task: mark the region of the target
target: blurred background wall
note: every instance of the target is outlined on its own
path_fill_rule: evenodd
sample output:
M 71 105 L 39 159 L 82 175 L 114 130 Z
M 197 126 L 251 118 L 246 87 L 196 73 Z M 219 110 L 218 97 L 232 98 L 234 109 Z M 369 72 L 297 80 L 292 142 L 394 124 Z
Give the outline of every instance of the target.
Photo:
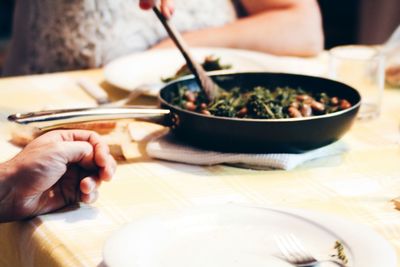
M 12 22 L 12 18 L 13 2 L 16 0 L 0 0 L 0 69 L 1 71 L 1 67 L 4 60 L 4 56 L 8 41 L 10 37 L 11 33 Z
M 400 0 L 319 0 L 324 22 L 324 28 L 326 40 L 325 44 L 325 48 L 329 49 L 331 47 L 342 44 L 358 43 L 369 44 L 378 44 L 384 42 L 393 31 L 400 23 Z M 15 0 L 0 0 L 0 69 L 3 62 L 7 44 L 11 34 L 13 5 Z
M 400 0 L 363 0 L 360 9 L 360 16 L 359 20 L 361 26 L 357 36 L 359 42 L 364 43 L 380 43 L 386 40 L 388 37 L 400 23 Z
M 385 42 L 389 36 L 396 28 L 400 23 L 400 0 L 319 0 L 324 22 L 325 39 L 325 47 L 330 48 L 337 45 L 354 43 L 367 44 L 379 44 Z

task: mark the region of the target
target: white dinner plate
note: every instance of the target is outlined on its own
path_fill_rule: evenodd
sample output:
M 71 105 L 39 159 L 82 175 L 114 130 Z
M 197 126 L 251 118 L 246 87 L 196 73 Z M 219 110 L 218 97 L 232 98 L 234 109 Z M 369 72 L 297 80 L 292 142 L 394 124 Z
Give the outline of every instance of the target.
M 157 84 L 162 85 L 161 78 L 172 76 L 184 64 L 184 60 L 177 49 L 162 49 L 133 54 L 116 59 L 105 66 L 104 73 L 106 81 L 111 84 L 122 89 L 130 91 L 144 84 Z M 260 71 L 281 72 L 303 74 L 321 76 L 325 74 L 326 67 L 320 58 L 279 57 L 263 53 L 237 49 L 217 48 L 191 48 L 193 55 L 198 62 L 203 62 L 205 57 L 209 55 L 213 55 L 220 58 L 222 64 L 228 64 L 232 66 L 231 71 L 239 72 L 248 71 Z M 158 91 L 161 86 L 151 86 L 154 87 L 149 93 L 151 95 L 157 95 Z
M 168 213 L 159 216 L 132 222 L 113 234 L 105 244 L 103 256 L 105 264 L 110 267 L 122 267 L 126 266 L 139 267 L 219 267 L 223 266 L 236 267 L 242 266 L 251 267 L 259 267 L 272 266 L 277 267 L 291 266 L 280 259 L 281 255 L 275 241 L 275 237 L 291 233 L 299 238 L 315 257 L 320 259 L 327 258 L 334 252 L 333 247 L 336 240 L 340 240 L 345 248 L 345 252 L 349 260 L 348 266 L 359 267 L 396 266 L 396 256 L 391 246 L 380 236 L 365 226 L 357 224 L 329 215 L 301 210 L 288 210 L 247 207 L 231 204 L 215 207 L 199 208 L 173 213 Z

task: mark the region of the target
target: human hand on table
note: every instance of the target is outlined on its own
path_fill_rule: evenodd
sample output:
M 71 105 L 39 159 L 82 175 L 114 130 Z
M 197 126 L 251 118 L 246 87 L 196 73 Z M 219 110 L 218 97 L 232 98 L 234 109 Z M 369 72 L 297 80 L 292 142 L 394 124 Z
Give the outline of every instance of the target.
M 116 163 L 110 154 L 107 144 L 103 143 L 98 134 L 90 131 L 78 130 L 61 130 L 47 133 L 30 142 L 19 154 L 9 161 L 0 165 L 0 222 L 25 218 L 47 213 L 78 202 L 90 203 L 96 200 L 98 187 L 102 181 L 110 181 L 116 169 Z
M 161 0 L 160 7 L 162 13 L 168 18 L 170 18 L 174 12 L 174 7 L 173 0 Z M 140 0 L 139 4 L 142 9 L 146 9 L 144 10 L 150 9 L 155 6 L 157 1 L 155 0 Z

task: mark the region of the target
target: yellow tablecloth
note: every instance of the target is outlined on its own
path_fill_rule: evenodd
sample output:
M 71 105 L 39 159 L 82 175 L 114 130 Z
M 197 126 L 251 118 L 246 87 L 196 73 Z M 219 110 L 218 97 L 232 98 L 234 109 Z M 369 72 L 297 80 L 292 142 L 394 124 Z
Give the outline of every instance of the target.
M 114 180 L 102 186 L 99 200 L 92 206 L 83 205 L 78 209 L 42 216 L 26 222 L 17 222 L 0 225 L 0 266 L 102 266 L 102 248 L 106 239 L 116 230 L 130 221 L 154 214 L 163 210 L 171 210 L 187 207 L 225 203 L 230 201 L 265 206 L 300 208 L 330 213 L 373 228 L 392 244 L 400 259 L 400 211 L 394 209 L 391 199 L 400 196 L 400 130 L 400 90 L 386 89 L 383 98 L 383 111 L 379 119 L 368 121 L 358 121 L 343 140 L 350 148 L 348 152 L 340 156 L 320 159 L 305 164 L 292 171 L 256 171 L 223 166 L 200 167 L 153 160 L 119 165 Z M 73 105 L 95 105 L 94 101 L 76 85 L 75 79 L 83 74 L 101 84 L 103 78 L 100 70 L 56 74 L 4 79 L 0 79 L 0 113 L 2 117 L 1 127 L 0 160 L 4 161 L 16 153 L 19 149 L 6 142 L 8 135 L 4 114 L 43 108 L 51 103 L 52 107 L 63 107 Z M 115 88 L 107 87 L 113 98 L 119 98 L 126 93 Z M 141 101 L 152 103 L 151 99 L 143 97 Z

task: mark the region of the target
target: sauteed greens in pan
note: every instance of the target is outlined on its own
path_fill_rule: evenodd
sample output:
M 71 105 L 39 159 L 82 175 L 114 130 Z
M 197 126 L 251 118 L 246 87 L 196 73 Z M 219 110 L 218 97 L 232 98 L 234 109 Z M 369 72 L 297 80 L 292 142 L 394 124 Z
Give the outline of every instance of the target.
M 294 118 L 307 117 L 326 114 L 350 108 L 351 106 L 350 102 L 345 99 L 341 99 L 336 96 L 330 96 L 323 92 L 315 93 L 306 91 L 300 88 L 280 87 L 270 89 L 259 86 L 252 88 L 242 88 L 236 87 L 229 91 L 225 91 L 216 99 L 212 102 L 208 103 L 207 98 L 203 92 L 195 92 L 191 91 L 186 87 L 180 87 L 174 96 L 171 103 L 184 109 L 201 113 L 207 115 L 226 117 L 261 119 L 271 119 Z
M 211 55 L 205 58 L 203 63 L 201 64 L 205 71 L 210 71 L 223 70 L 232 68 L 232 66 L 231 65 L 227 65 L 221 64 L 220 60 L 221 59 Z M 164 78 L 161 80 L 164 82 L 169 82 L 177 79 L 183 76 L 187 75 L 192 74 L 186 64 L 185 64 L 177 71 L 175 75 L 170 77 Z

